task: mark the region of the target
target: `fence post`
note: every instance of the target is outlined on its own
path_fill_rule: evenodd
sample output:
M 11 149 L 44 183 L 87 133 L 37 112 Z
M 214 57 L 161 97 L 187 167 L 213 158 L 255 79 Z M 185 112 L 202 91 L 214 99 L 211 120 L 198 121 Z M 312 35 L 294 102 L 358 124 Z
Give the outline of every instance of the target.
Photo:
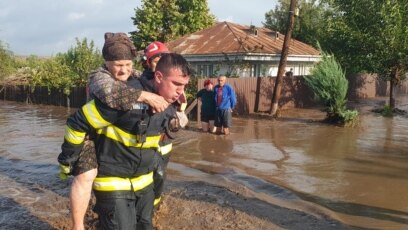
M 70 100 L 69 95 L 66 95 L 67 107 L 70 108 Z

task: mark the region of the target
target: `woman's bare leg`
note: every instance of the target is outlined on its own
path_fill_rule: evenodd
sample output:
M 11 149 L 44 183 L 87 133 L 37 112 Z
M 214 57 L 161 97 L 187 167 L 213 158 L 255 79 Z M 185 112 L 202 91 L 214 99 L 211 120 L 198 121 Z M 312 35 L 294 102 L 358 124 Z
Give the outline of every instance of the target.
M 73 224 L 73 230 L 84 230 L 84 218 L 88 207 L 92 189 L 92 185 L 95 178 L 97 174 L 97 169 L 92 169 L 88 171 L 78 175 L 74 177 L 71 187 L 70 197 L 71 215 L 72 220 Z
M 204 132 L 208 132 L 208 123 L 206 122 L 201 122 L 202 127 L 202 131 Z

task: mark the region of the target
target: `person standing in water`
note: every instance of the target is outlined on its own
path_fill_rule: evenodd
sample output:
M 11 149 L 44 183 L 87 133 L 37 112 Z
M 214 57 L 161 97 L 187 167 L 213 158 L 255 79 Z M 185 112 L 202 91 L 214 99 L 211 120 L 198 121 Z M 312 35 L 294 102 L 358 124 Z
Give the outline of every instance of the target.
M 201 100 L 202 104 L 201 105 L 201 110 L 200 117 L 201 121 L 202 129 L 203 132 L 207 132 L 214 133 L 215 131 L 214 121 L 215 119 L 216 105 L 214 97 L 213 82 L 209 79 L 208 79 L 204 81 L 204 88 L 197 92 L 196 97 Z

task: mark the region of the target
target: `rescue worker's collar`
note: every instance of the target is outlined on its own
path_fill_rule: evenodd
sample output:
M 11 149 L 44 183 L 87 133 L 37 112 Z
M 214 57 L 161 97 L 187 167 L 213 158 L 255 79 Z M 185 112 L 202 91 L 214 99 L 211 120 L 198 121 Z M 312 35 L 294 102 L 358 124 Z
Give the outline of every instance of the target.
M 154 83 L 154 74 L 153 77 L 149 76 L 145 74 L 142 74 L 141 78 L 140 76 L 140 81 L 142 84 L 143 88 L 147 91 L 155 93 L 157 93 L 153 81 Z M 153 73 L 152 71 L 151 73 Z

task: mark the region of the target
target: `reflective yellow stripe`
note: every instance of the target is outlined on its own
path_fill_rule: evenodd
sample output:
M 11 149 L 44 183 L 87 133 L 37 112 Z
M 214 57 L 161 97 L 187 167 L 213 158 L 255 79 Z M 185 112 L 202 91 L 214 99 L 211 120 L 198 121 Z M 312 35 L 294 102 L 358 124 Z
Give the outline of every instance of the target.
M 71 169 L 69 165 L 65 165 L 59 164 L 60 168 L 60 171 L 65 174 L 69 174 L 71 171 Z
M 152 183 L 153 183 L 153 172 L 150 172 L 150 173 L 134 178 L 131 179 L 132 184 L 134 189 L 134 191 L 140 190 L 146 187 Z
M 153 148 L 157 148 L 159 147 L 160 135 L 156 136 L 148 136 L 146 137 L 146 141 L 142 143 L 138 142 L 140 141 L 140 135 L 136 135 L 128 133 L 115 126 L 111 125 L 104 128 L 97 130 L 97 134 L 102 134 L 108 137 L 109 138 L 119 142 L 125 145 L 125 146 L 134 147 Z
M 161 201 L 161 197 L 157 198 L 154 200 L 154 206 L 155 206 Z
M 122 190 L 127 191 L 131 191 L 132 185 L 133 187 L 133 191 L 137 191 L 142 189 L 153 183 L 153 172 L 137 177 L 133 178 L 109 177 L 99 177 L 95 178 L 93 185 L 93 189 L 97 191 L 118 191 Z
M 84 132 L 77 131 L 72 129 L 68 126 L 66 124 L 65 129 L 64 139 L 73 144 L 80 144 L 84 141 L 86 133 Z
M 161 155 L 165 155 L 171 152 L 172 148 L 172 143 L 162 146 L 160 146 L 158 150 L 161 154 Z
M 95 105 L 95 101 L 93 100 L 86 104 L 82 107 L 82 111 L 83 111 L 87 120 L 91 125 L 95 129 L 104 127 L 111 124 L 112 123 L 110 123 L 104 119 L 102 117 L 98 111 Z

